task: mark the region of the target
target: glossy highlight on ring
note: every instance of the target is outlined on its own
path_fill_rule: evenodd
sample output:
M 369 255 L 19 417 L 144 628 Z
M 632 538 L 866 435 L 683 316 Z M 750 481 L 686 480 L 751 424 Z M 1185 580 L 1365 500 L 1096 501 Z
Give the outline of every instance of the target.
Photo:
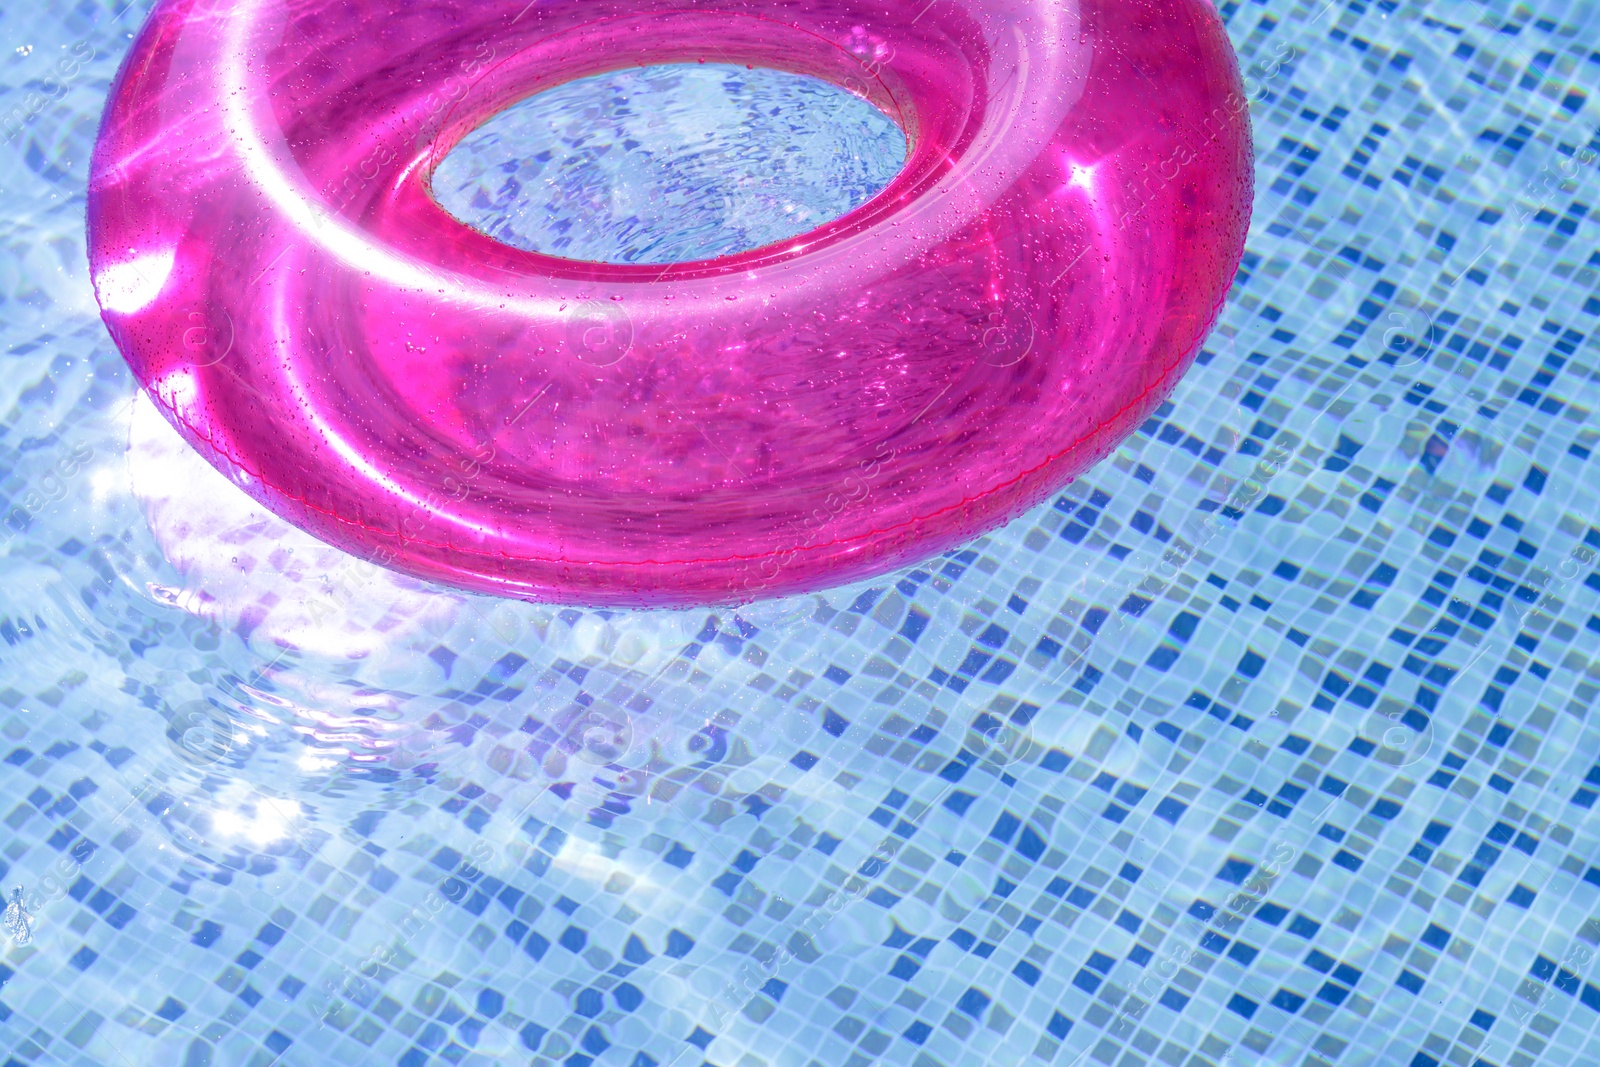
M 138 36 L 113 87 L 90 170 L 90 264 L 104 321 L 139 380 L 180 433 L 238 485 L 277 514 L 341 549 L 417 576 L 475 591 L 572 604 L 647 606 L 738 602 L 872 576 L 960 544 L 1038 504 L 1117 445 L 1169 393 L 1195 355 L 1235 274 L 1249 217 L 1251 171 L 1246 99 L 1217 14 L 1203 1 L 946 0 L 896 6 L 852 0 L 445 2 L 408 6 L 299 0 L 162 0 Z M 662 266 L 577 261 L 511 247 L 468 227 L 442 209 L 429 188 L 432 171 L 465 135 L 526 96 L 581 77 L 634 66 L 703 61 L 775 68 L 824 79 L 864 97 L 902 127 L 908 147 L 905 167 L 877 196 L 840 218 L 778 243 L 722 257 Z

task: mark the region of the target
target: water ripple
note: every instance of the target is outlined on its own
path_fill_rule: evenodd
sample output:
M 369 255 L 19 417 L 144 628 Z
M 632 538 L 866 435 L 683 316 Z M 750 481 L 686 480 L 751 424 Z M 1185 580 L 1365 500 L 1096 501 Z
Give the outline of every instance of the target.
M 568 258 L 604 262 L 651 264 L 711 258 L 763 246 L 809 231 L 864 204 L 893 178 L 905 162 L 906 142 L 900 127 L 870 104 L 820 79 L 780 71 L 719 64 L 668 64 L 587 77 L 535 95 L 489 120 L 450 153 L 434 174 L 433 189 L 443 206 L 461 220 L 509 245 Z

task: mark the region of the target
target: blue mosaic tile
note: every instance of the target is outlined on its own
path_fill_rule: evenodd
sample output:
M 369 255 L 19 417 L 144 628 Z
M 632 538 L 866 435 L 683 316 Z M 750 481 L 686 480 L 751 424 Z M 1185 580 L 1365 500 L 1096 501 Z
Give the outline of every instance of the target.
M 1600 696 L 1600 428 L 1600 230 L 1596 219 L 1600 10 L 1588 3 L 1222 3 L 1253 101 L 1258 191 L 1249 247 L 1223 316 L 1192 374 L 1128 442 L 1053 501 L 965 548 L 869 584 L 735 610 L 631 613 L 509 604 L 417 585 L 340 556 L 261 513 L 176 445 L 136 393 L 94 312 L 83 259 L 83 175 L 99 108 L 130 32 L 146 9 L 90 3 L 0 13 L 14 51 L 0 77 L 6 125 L 0 449 L 0 881 L 24 890 L 0 937 L 0 1064 L 525 1064 L 574 1067 L 838 1067 L 1003 1064 L 1565 1064 L 1593 1062 L 1600 1037 L 1600 728 L 1587 719 Z M 51 58 L 65 50 L 86 62 L 32 105 Z

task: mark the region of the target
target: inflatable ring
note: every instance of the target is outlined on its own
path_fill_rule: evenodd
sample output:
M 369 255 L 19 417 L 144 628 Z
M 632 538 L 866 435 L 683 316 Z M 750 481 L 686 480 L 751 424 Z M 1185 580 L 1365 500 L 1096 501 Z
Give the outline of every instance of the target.
M 596 606 L 731 603 L 875 575 L 961 543 L 1041 502 L 1115 447 L 1176 385 L 1214 319 L 1241 257 L 1252 187 L 1246 97 L 1218 16 L 1204 0 L 917 0 L 449 0 L 383 5 L 352 0 L 161 0 L 135 40 L 113 87 L 90 170 L 90 268 L 105 322 L 136 376 L 184 437 L 243 489 L 284 519 L 347 551 L 424 578 L 489 593 Z M 866 205 L 799 237 L 742 253 L 664 267 L 574 261 L 508 247 L 449 216 L 429 192 L 432 170 L 470 130 L 529 94 L 580 77 L 638 65 L 702 61 L 772 67 L 825 79 L 868 99 L 906 131 L 905 168 Z

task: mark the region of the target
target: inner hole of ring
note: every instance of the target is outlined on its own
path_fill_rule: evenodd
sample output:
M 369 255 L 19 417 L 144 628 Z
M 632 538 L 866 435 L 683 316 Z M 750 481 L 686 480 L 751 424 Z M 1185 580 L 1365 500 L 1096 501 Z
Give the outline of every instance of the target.
M 659 64 L 583 77 L 538 93 L 493 116 L 454 147 L 432 174 L 432 195 L 456 219 L 510 246 L 573 260 L 646 265 L 706 260 L 768 246 L 808 232 L 861 207 L 892 181 L 905 165 L 908 147 L 905 131 L 873 104 L 823 79 L 776 69 L 707 62 Z

